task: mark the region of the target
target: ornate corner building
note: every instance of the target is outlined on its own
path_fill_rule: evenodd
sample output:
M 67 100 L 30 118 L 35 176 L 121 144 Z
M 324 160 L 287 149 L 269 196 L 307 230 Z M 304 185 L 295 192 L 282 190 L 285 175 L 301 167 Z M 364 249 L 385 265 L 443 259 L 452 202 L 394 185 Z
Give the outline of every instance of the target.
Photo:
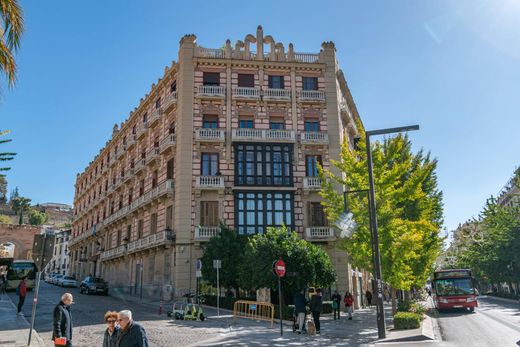
M 229 39 L 220 50 L 197 46 L 195 35 L 186 35 L 180 41 L 178 62 L 172 64 L 121 126 L 115 126 L 112 137 L 83 173 L 77 175 L 71 242 L 71 272 L 79 278 L 91 274 L 105 278 L 111 285 L 128 294 L 154 297 L 180 295 L 195 288 L 196 260 L 202 256 L 201 245 L 219 232 L 220 220 L 243 234 L 261 233 L 269 226 L 288 225 L 305 239 L 318 243 L 329 253 L 338 273 L 338 290 L 352 290 L 361 283 L 360 273 L 349 266 L 345 252 L 335 247 L 335 230 L 328 223 L 320 202 L 317 162 L 329 169 L 331 159 L 339 159 L 340 145 L 344 138 L 354 139 L 358 132 L 356 124 L 359 117 L 344 77 L 337 64 L 335 45 L 330 42 L 323 43 L 319 53 L 296 53 L 290 43 L 288 49 L 258 28 L 255 36 L 249 35 L 232 46 Z

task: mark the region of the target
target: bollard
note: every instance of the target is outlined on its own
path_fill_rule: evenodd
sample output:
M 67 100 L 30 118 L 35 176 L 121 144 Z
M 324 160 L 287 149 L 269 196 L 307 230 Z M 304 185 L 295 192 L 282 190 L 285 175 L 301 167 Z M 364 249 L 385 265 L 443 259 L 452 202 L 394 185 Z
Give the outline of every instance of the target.
M 161 299 L 160 304 L 160 305 L 158 313 L 160 315 L 162 315 L 163 306 L 163 302 Z

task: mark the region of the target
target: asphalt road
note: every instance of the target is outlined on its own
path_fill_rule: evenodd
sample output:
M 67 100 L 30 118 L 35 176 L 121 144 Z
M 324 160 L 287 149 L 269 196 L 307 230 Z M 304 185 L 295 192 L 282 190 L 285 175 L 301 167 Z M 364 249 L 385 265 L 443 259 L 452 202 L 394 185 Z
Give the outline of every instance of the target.
M 461 310 L 457 311 L 441 312 L 438 317 L 437 321 L 439 325 L 443 341 L 439 344 L 442 346 L 468 346 L 497 347 L 520 346 L 520 303 L 505 301 L 490 297 L 479 297 L 479 306 L 474 313 L 466 312 Z

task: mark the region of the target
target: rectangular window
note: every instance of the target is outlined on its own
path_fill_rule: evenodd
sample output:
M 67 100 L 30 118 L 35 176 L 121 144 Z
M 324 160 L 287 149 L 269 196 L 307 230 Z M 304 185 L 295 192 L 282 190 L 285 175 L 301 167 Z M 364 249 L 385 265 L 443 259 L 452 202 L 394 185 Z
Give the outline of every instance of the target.
M 242 128 L 247 128 L 251 129 L 254 128 L 254 120 L 249 118 L 241 118 L 243 119 L 239 119 L 239 128 L 244 129 Z
M 235 146 L 235 185 L 248 186 L 293 186 L 292 157 L 292 144 L 249 144 L 237 143 Z
M 218 128 L 218 116 L 216 115 L 204 115 L 203 118 L 203 128 Z
M 122 245 L 122 239 L 121 230 L 118 230 L 117 233 L 117 245 L 120 246 Z
M 239 234 L 247 234 L 264 233 L 269 226 L 279 226 L 286 225 L 293 230 L 294 227 L 293 210 L 293 192 L 237 192 L 235 196 L 235 224 Z
M 153 282 L 155 275 L 155 253 L 153 253 L 148 256 L 148 283 L 153 283 Z
M 157 213 L 152 213 L 150 217 L 150 230 L 151 234 L 153 234 L 157 233 Z
M 238 86 L 241 87 L 248 87 L 253 88 L 254 86 L 254 74 L 238 74 Z
M 171 280 L 171 254 L 167 252 L 165 252 L 164 257 L 164 263 L 163 272 L 164 270 L 163 279 L 163 283 L 165 284 L 169 284 Z
M 176 81 L 173 81 L 170 86 L 170 92 L 175 92 L 177 90 Z
M 203 85 L 207 85 L 218 86 L 220 85 L 220 73 L 216 72 L 203 72 Z
M 218 226 L 219 222 L 218 209 L 218 201 L 201 201 L 201 209 L 200 226 Z
M 219 157 L 218 153 L 202 153 L 201 168 L 201 175 L 204 176 L 216 176 L 218 171 L 220 170 L 218 169 L 219 163 Z
M 322 164 L 321 155 L 307 155 L 306 158 L 306 176 L 311 177 L 317 177 L 318 175 L 318 162 L 321 166 Z
M 128 197 L 128 205 L 130 205 L 132 203 L 133 199 L 133 188 L 132 186 L 129 190 Z
M 127 229 L 126 238 L 127 242 L 130 242 L 132 239 L 132 225 L 127 225 Z
M 173 206 L 168 206 L 166 209 L 166 229 L 171 230 L 173 230 Z
M 308 205 L 308 209 L 309 209 L 308 213 L 309 217 L 309 226 L 328 226 L 328 222 L 326 216 L 323 205 L 320 204 L 322 203 L 316 202 L 309 202 Z
M 141 179 L 139 185 L 139 196 L 140 196 L 144 195 L 144 191 L 145 183 L 144 179 Z
M 153 171 L 152 176 L 152 188 L 156 188 L 158 183 L 158 171 L 157 169 Z
M 269 124 L 269 128 L 272 129 L 277 130 L 281 130 L 285 129 L 285 123 L 283 118 L 275 117 L 271 118 L 270 119 Z
M 273 89 L 284 89 L 284 76 L 279 76 L 271 75 L 269 76 L 268 77 L 268 88 Z
M 167 179 L 173 179 L 174 177 L 174 159 L 169 159 L 167 163 Z
M 144 224 L 144 220 L 143 219 L 139 219 L 141 220 L 138 220 L 137 235 L 137 239 L 141 239 L 143 235 Z
M 303 90 L 318 90 L 318 78 L 316 77 L 303 77 Z
M 304 126 L 304 130 L 307 132 L 318 132 L 320 129 L 319 122 L 318 120 L 308 119 L 309 120 L 305 120 Z
M 145 112 L 142 117 L 142 119 L 143 123 L 147 123 L 148 119 L 148 115 L 147 112 Z
M 158 98 L 155 103 L 155 108 L 158 109 L 161 107 L 161 98 Z

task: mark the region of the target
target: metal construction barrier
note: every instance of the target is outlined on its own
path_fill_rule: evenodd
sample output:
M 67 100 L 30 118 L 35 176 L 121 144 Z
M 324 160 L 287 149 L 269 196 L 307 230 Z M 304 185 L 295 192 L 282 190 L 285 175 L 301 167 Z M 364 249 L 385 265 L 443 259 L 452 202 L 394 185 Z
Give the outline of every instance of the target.
M 261 302 L 241 300 L 237 300 L 234 304 L 233 317 L 234 321 L 237 317 L 255 320 L 261 320 L 270 321 L 272 327 L 274 322 L 274 305 L 270 303 L 266 302 Z

